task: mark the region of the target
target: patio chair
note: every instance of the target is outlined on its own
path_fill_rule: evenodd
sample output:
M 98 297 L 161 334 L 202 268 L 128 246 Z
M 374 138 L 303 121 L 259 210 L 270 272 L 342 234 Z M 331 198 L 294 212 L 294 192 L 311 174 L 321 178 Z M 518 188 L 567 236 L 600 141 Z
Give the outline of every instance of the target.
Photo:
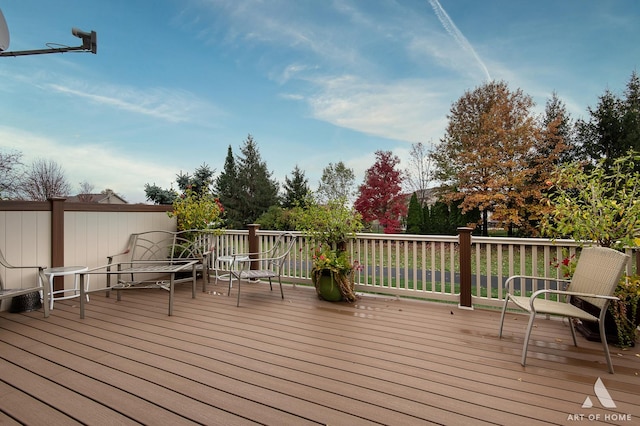
M 264 279 L 268 279 L 271 291 L 273 290 L 272 283 L 272 278 L 278 278 L 282 300 L 284 296 L 281 279 L 284 265 L 296 241 L 296 236 L 290 233 L 284 233 L 279 235 L 274 244 L 269 250 L 258 253 L 240 253 L 231 255 L 232 259 L 230 264 L 229 277 L 228 297 L 230 295 L 233 279 L 237 280 L 238 293 L 237 298 L 237 306 L 239 306 L 242 280 L 255 282 Z M 250 269 L 250 265 L 256 263 L 259 267 Z
M 35 278 L 35 285 L 31 287 L 21 288 L 5 288 L 5 282 L 0 274 L 0 300 L 28 294 L 35 292 L 40 292 L 42 299 L 42 303 L 44 310 L 44 317 L 49 317 L 49 290 L 48 281 L 43 271 L 47 267 L 39 266 L 14 266 L 8 263 L 1 250 L 0 252 L 0 265 L 7 269 L 26 270 L 31 269 L 37 272 Z
M 582 250 L 573 276 L 566 290 L 546 289 L 536 291 L 529 297 L 515 295 L 513 291 L 513 281 L 517 279 L 566 282 L 566 280 L 544 277 L 516 276 L 509 277 L 504 285 L 510 289 L 505 298 L 500 321 L 499 337 L 502 337 L 503 325 L 508 303 L 512 302 L 519 308 L 529 313 L 529 320 L 523 345 L 521 364 L 525 367 L 529 340 L 535 319 L 538 313 L 569 318 L 574 345 L 577 346 L 576 336 L 573 324 L 573 319 L 596 322 L 599 326 L 602 343 L 610 373 L 614 372 L 606 337 L 604 321 L 609 302 L 616 299 L 614 292 L 630 256 L 612 249 L 600 247 L 590 247 Z M 598 317 L 570 303 L 573 297 L 578 297 L 591 303 L 600 310 Z M 557 300 L 547 297 L 554 294 Z

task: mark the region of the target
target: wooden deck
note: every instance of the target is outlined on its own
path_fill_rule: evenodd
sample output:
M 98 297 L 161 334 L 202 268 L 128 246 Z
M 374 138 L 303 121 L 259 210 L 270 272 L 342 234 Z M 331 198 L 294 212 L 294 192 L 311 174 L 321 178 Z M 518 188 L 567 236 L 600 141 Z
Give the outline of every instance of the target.
M 572 346 L 566 323 L 542 319 L 534 332 L 526 369 L 518 363 L 526 318 L 511 314 L 506 321 L 506 339 L 497 339 L 499 312 L 484 310 L 465 311 L 451 305 L 365 296 L 353 305 L 319 301 L 311 288 L 286 286 L 284 302 L 275 288 L 272 294 L 265 285 L 244 285 L 240 308 L 236 306 L 235 290 L 229 298 L 221 283 L 191 300 L 188 285 L 176 290 L 174 316 L 167 316 L 168 294 L 161 290 L 134 290 L 124 293 L 122 302 L 95 293 L 87 305 L 86 320 L 80 320 L 78 300 L 57 301 L 49 319 L 44 319 L 41 311 L 17 314 L 0 312 L 0 424 L 64 425 L 69 424 L 172 424 L 358 425 L 363 424 L 413 425 L 436 424 L 565 424 L 590 418 L 615 424 L 638 424 L 640 417 L 640 358 L 638 349 L 623 352 L 611 346 L 616 375 L 609 375 L 600 345 L 580 338 L 578 349 Z M 593 389 L 600 376 L 618 408 L 604 409 Z M 593 401 L 593 408 L 581 408 L 587 396 Z

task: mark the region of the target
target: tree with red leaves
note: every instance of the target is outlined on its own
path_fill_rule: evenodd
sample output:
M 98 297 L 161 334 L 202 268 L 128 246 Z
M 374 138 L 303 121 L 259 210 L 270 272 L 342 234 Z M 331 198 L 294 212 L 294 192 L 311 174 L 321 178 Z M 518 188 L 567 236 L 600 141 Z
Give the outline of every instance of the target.
M 399 158 L 390 151 L 376 151 L 376 163 L 365 172 L 365 181 L 359 188 L 359 195 L 353 206 L 362 216 L 364 222 L 370 223 L 377 220 L 383 228 L 385 233 L 397 233 L 401 231 L 401 219 L 407 214 L 407 204 L 401 192 L 402 180 L 402 173 L 395 168 L 400 162 Z

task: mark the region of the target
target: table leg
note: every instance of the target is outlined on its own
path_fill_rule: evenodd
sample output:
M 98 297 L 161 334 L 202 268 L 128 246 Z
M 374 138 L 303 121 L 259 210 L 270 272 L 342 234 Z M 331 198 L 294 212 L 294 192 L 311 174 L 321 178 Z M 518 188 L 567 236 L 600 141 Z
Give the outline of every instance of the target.
M 85 288 L 84 283 L 86 274 L 80 274 L 80 318 L 84 320 L 85 312 L 84 314 L 85 304 Z
M 168 315 L 171 316 L 173 315 L 173 303 L 174 289 L 175 271 L 170 274 L 169 303 L 169 310 Z
M 195 263 L 192 267 L 192 275 L 193 273 L 192 280 L 192 298 L 196 299 L 196 287 L 197 269 Z M 205 283 L 205 279 L 203 276 L 203 289 L 206 284 Z M 208 276 L 208 271 L 207 274 Z
M 49 302 L 50 306 L 49 307 L 50 310 L 53 310 L 54 300 L 54 293 L 53 295 L 54 289 L 54 280 L 55 274 L 50 274 L 49 277 L 49 295 L 50 293 Z

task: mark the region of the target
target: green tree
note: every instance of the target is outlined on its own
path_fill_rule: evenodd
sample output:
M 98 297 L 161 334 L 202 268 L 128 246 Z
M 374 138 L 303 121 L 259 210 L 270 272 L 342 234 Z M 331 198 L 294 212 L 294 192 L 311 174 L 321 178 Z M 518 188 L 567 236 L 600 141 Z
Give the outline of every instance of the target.
M 213 176 L 216 170 L 211 168 L 206 164 L 201 164 L 195 171 L 193 176 L 186 174 L 181 171 L 176 177 L 176 182 L 181 193 L 179 193 L 172 188 L 164 189 L 156 185 L 145 184 L 145 191 L 146 199 L 157 204 L 173 204 L 180 195 L 185 195 L 188 190 L 192 192 L 191 196 L 214 196 L 213 183 Z
M 151 184 L 145 183 L 144 189 L 147 201 L 151 201 L 155 204 L 164 205 L 168 205 L 173 203 L 178 196 L 177 192 L 171 188 L 169 189 L 164 189 L 155 184 Z
M 266 164 L 261 158 L 257 145 L 253 137 L 249 134 L 240 150 L 241 154 L 237 162 L 237 175 L 240 192 L 237 200 L 238 204 L 238 216 L 243 226 L 252 223 L 262 214 L 268 210 L 270 206 L 279 204 L 278 195 L 279 184 L 271 178 L 271 172 L 268 171 Z
M 578 139 L 581 144 L 585 157 L 594 164 L 604 158 L 604 167 L 611 167 L 615 159 L 626 155 L 629 150 L 640 151 L 640 79 L 635 71 L 631 75 L 624 92 L 624 98 L 620 98 L 608 89 L 600 96 L 596 108 L 587 108 L 590 116 L 588 121 L 578 120 L 576 124 Z
M 292 172 L 291 178 L 285 176 L 284 193 L 282 207 L 289 209 L 298 205 L 302 205 L 310 193 L 310 191 L 307 178 L 305 177 L 304 172 L 300 170 L 297 164 Z
M 195 194 L 200 196 L 207 195 L 211 195 L 215 194 L 213 188 L 213 176 L 215 172 L 215 169 L 211 169 L 207 164 L 203 164 L 196 169 L 193 176 L 180 172 L 176 179 L 179 188 L 183 194 L 189 189 Z
M 292 211 L 296 208 L 289 209 L 285 209 L 277 205 L 273 205 L 254 222 L 260 225 L 261 229 L 269 230 L 290 231 L 295 230 L 295 225 L 292 218 Z
M 434 234 L 438 235 L 445 234 L 445 235 L 450 233 L 450 227 L 449 225 L 450 221 L 449 216 L 450 212 L 449 207 L 445 202 L 439 200 L 429 207 L 429 227 L 427 230 L 427 234 Z
M 597 107 L 593 110 L 590 106 L 588 110 L 590 117 L 589 121 L 578 120 L 576 124 L 577 134 L 586 158 L 594 162 L 605 159 L 604 163 L 605 167 L 610 167 L 614 159 L 622 155 L 625 150 L 622 144 L 622 121 L 623 113 L 622 102 L 614 93 L 607 89 L 604 94 L 599 97 L 599 101 Z
M 579 241 L 593 241 L 602 246 L 618 248 L 632 246 L 640 246 L 640 175 L 636 165 L 640 162 L 640 154 L 630 151 L 626 155 L 613 160 L 611 166 L 607 167 L 603 158 L 595 167 L 586 168 L 580 163 L 572 163 L 557 168 L 549 182 L 548 202 L 552 208 L 552 212 L 543 219 L 543 233 L 553 238 L 569 237 Z
M 634 70 L 626 87 L 624 104 L 625 110 L 622 118 L 623 136 L 622 146 L 640 153 L 640 78 Z M 640 172 L 640 164 L 636 164 L 636 170 Z
M 341 161 L 336 164 L 331 163 L 323 169 L 322 175 L 316 195 L 319 201 L 324 202 L 342 198 L 347 200 L 351 200 L 354 193 L 353 189 L 355 181 L 355 175 L 352 169 L 346 167 L 344 163 Z
M 416 192 L 414 192 L 411 197 L 409 203 L 407 214 L 406 223 L 406 234 L 422 234 L 424 231 L 424 223 L 423 210 L 418 199 Z
M 566 109 L 565 105 L 554 91 L 551 98 L 547 100 L 545 107 L 545 112 L 542 121 L 542 133 L 540 143 L 536 145 L 537 157 L 540 158 L 550 157 L 546 164 L 553 162 L 554 165 L 564 163 L 568 163 L 579 159 L 579 154 L 575 139 L 575 128 L 570 116 Z
M 242 195 L 241 188 L 238 179 L 238 172 L 235 159 L 233 152 L 232 147 L 229 145 L 223 169 L 215 181 L 215 188 L 221 203 L 225 208 L 227 226 L 233 229 L 238 229 L 242 227 L 242 221 L 240 211 L 240 199 Z

